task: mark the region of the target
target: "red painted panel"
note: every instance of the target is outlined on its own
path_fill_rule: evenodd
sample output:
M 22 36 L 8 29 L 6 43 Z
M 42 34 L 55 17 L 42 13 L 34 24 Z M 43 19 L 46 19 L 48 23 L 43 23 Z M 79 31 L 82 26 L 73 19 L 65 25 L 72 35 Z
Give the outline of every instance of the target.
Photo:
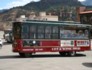
M 75 48 L 71 48 L 65 47 L 67 48 L 62 47 L 58 47 L 54 48 L 56 47 L 52 48 L 51 47 L 47 48 L 46 47 L 44 48 L 37 48 L 33 49 L 35 48 L 31 49 L 33 48 L 29 49 L 22 49 L 21 53 L 22 52 L 57 52 L 61 51 L 59 52 L 70 51 L 68 52 L 73 51 L 83 51 L 90 50 L 90 48 L 89 47 L 85 47 Z
M 22 40 L 14 40 L 13 45 L 13 51 L 16 52 L 21 51 L 22 47 Z
M 83 51 L 90 50 L 90 46 L 79 46 L 77 47 L 75 43 L 75 47 L 68 47 L 70 46 L 64 47 L 60 47 L 60 41 L 40 41 L 40 46 L 35 46 L 31 47 L 33 46 L 24 47 L 23 48 L 22 43 L 23 45 L 22 40 L 16 40 L 17 44 L 16 47 L 13 47 L 13 51 L 16 52 L 25 52 L 23 53 L 28 52 L 57 52 L 62 51 L 60 52 L 67 51 L 74 51 L 72 50 L 77 51 Z M 75 42 L 76 44 L 76 41 Z
M 40 46 L 60 46 L 60 41 L 41 41 L 40 44 Z
M 81 47 L 81 51 L 84 51 L 91 50 L 90 46 L 88 47 Z

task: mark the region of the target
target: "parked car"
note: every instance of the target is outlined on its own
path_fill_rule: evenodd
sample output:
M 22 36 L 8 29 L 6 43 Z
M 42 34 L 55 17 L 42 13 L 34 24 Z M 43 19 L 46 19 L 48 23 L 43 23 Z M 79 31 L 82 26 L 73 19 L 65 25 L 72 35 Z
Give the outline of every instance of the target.
M 10 29 L 6 29 L 8 30 L 4 30 L 4 35 L 3 35 L 5 40 L 7 43 L 11 43 L 12 41 L 12 30 Z
M 0 48 L 2 48 L 3 44 L 3 42 L 1 38 L 0 40 Z

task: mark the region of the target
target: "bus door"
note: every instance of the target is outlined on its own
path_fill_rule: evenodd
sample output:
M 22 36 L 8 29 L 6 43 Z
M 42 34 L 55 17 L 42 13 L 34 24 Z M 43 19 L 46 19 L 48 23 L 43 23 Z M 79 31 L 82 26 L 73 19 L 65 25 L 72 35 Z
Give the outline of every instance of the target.
M 13 49 L 14 51 L 18 51 L 19 47 L 20 49 L 21 43 L 21 23 L 16 22 L 14 23 L 13 24 Z

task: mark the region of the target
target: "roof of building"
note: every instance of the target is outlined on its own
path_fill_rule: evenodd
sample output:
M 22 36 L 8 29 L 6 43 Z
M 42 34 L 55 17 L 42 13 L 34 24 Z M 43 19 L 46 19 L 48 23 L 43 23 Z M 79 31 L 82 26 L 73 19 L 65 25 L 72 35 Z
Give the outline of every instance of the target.
M 91 15 L 92 11 L 83 11 L 85 12 L 80 12 L 80 14 L 89 14 L 90 13 Z

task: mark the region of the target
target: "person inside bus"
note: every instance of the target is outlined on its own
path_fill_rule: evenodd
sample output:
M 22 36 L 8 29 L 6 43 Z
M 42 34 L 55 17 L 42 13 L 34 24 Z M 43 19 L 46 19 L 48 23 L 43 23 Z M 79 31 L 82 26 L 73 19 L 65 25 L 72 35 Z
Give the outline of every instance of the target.
M 82 30 L 79 30 L 77 36 L 79 38 L 84 38 L 85 36 Z
M 87 29 L 86 31 L 85 29 L 85 37 L 88 38 L 88 34 L 89 34 Z
M 76 38 L 77 36 L 77 35 L 76 31 L 71 31 L 71 38 Z

